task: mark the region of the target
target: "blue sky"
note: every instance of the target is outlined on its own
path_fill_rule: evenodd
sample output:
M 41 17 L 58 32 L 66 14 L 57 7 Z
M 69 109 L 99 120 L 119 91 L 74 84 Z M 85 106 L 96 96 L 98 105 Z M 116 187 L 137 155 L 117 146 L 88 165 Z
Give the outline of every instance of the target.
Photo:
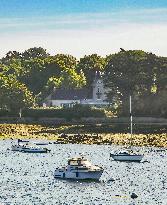
M 78 13 L 94 13 L 111 12 L 112 10 L 133 9 L 140 9 L 144 8 L 144 9 L 148 8 L 149 9 L 158 8 L 162 8 L 167 7 L 167 1 L 165 0 L 26 0 L 28 1 L 22 0 L 1 0 L 0 9 L 0 16 L 3 17 L 19 17 L 32 16 L 36 16 L 40 15 L 41 16 L 46 15 L 48 16 L 61 14 Z
M 62 53 L 72 54 L 78 58 L 86 54 L 97 53 L 104 56 L 111 53 L 118 52 L 120 47 L 124 47 L 126 49 L 140 49 L 152 52 L 158 55 L 167 56 L 167 45 L 166 41 L 167 31 L 167 0 L 26 0 L 0 0 L 0 43 L 1 47 L 0 52 L 0 57 L 10 50 L 14 50 L 23 51 L 28 48 L 36 46 L 41 46 L 47 49 L 51 54 Z

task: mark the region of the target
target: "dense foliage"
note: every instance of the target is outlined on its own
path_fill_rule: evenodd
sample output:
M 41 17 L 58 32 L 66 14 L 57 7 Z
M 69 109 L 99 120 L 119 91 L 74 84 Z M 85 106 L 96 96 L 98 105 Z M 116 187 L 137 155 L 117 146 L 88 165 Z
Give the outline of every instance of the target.
M 13 110 L 17 112 L 18 112 L 22 109 L 27 108 L 34 105 L 34 99 L 32 93 L 29 91 L 25 85 L 19 82 L 18 81 L 15 77 L 16 76 L 7 76 L 1 73 L 0 74 L 0 108 L 3 109 Z
M 98 54 L 93 54 L 91 55 L 85 56 L 82 58 L 80 58 L 80 60 L 77 66 L 77 68 L 79 71 L 83 71 L 86 77 L 87 83 L 87 87 L 91 87 L 96 71 L 100 71 L 103 72 L 104 70 L 105 64 L 106 66 L 106 59 L 102 57 L 97 55 Z
M 116 54 L 111 56 L 109 61 L 105 69 L 105 86 L 109 89 L 108 94 L 108 101 L 115 101 L 115 106 L 120 114 L 124 115 L 129 113 L 129 109 L 128 107 L 129 103 L 129 96 L 132 95 L 133 103 L 133 108 L 135 115 L 146 116 L 167 116 L 167 62 L 167 58 L 157 57 L 151 53 L 147 53 L 143 51 L 133 51 L 122 51 Z
M 31 118 L 34 120 L 38 120 L 40 118 L 62 118 L 68 121 L 74 120 L 76 119 L 78 120 L 82 118 L 89 118 L 87 117 L 96 118 L 101 118 L 106 117 L 105 110 L 101 108 L 95 108 L 87 106 L 84 106 L 76 105 L 72 108 L 44 108 L 46 109 L 40 108 L 32 108 L 24 109 L 21 116 Z M 14 112 L 5 110 L 0 111 L 0 118 L 1 116 L 10 117 L 14 117 L 18 116 Z
M 108 100 L 113 105 L 118 115 L 127 115 L 128 111 L 128 103 L 129 95 L 132 95 L 134 111 L 135 115 L 148 116 L 159 116 L 166 117 L 167 115 L 167 65 L 167 57 L 159 57 L 151 53 L 147 53 L 143 51 L 123 51 L 103 57 L 96 54 L 88 55 L 78 60 L 72 55 L 58 54 L 52 56 L 44 49 L 35 47 L 25 50 L 24 52 L 20 53 L 16 51 L 9 51 L 0 61 L 0 109 L 17 110 L 34 106 L 34 102 L 38 105 L 51 93 L 53 89 L 61 87 L 66 88 L 81 88 L 85 86 L 92 89 L 92 85 L 96 71 L 100 71 L 104 76 L 104 81 L 105 85 L 108 90 Z

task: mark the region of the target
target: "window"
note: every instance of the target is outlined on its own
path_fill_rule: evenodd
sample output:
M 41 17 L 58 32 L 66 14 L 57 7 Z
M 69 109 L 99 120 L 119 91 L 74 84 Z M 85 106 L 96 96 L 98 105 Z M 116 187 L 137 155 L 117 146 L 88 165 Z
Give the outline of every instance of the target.
M 97 91 L 96 96 L 97 94 L 97 99 L 101 99 L 100 98 L 102 94 L 100 91 L 100 88 L 98 86 Z

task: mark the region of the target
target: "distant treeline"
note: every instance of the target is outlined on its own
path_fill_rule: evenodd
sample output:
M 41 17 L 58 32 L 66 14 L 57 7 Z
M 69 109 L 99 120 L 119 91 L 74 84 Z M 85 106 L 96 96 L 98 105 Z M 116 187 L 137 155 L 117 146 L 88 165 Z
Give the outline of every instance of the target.
M 132 95 L 133 103 L 133 115 L 148 116 L 167 117 L 167 67 L 167 57 L 159 57 L 151 53 L 147 53 L 143 51 L 137 50 L 124 51 L 122 48 L 120 52 L 103 57 L 96 54 L 88 55 L 78 60 L 74 56 L 62 54 L 57 54 L 52 56 L 44 49 L 40 47 L 39 48 L 33 47 L 21 53 L 14 51 L 9 51 L 0 61 L 0 109 L 18 112 L 23 109 L 41 105 L 42 101 L 52 92 L 53 88 L 80 88 L 86 86 L 87 88 L 91 88 L 96 71 L 101 71 L 107 91 L 108 100 L 111 104 L 112 112 L 120 116 L 128 115 L 129 105 L 129 95 Z

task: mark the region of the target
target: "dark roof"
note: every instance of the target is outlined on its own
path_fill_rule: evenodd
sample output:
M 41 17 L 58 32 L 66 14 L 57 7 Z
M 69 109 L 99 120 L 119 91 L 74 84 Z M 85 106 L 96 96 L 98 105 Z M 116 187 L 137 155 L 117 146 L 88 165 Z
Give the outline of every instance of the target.
M 79 100 L 88 99 L 92 98 L 90 96 L 90 92 L 87 88 L 77 89 L 65 89 L 59 88 L 61 89 L 56 89 L 51 95 L 51 99 L 54 100 Z M 92 92 L 91 95 L 92 97 Z

